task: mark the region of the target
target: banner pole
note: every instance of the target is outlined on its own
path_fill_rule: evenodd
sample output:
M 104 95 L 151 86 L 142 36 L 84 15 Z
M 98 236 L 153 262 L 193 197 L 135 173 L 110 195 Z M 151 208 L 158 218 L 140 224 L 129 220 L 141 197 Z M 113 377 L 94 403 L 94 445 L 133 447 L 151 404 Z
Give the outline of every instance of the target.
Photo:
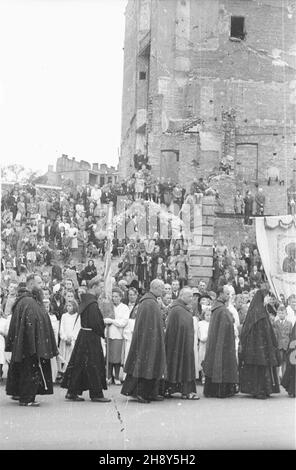
M 105 255 L 105 263 L 104 282 L 105 294 L 107 302 L 111 302 L 112 293 L 111 274 L 111 253 L 112 249 L 113 229 L 112 216 L 113 218 L 113 204 L 111 201 L 108 206 L 107 221 L 107 247 Z M 107 384 L 109 379 L 108 375 L 109 373 L 109 325 L 106 325 L 106 370 Z

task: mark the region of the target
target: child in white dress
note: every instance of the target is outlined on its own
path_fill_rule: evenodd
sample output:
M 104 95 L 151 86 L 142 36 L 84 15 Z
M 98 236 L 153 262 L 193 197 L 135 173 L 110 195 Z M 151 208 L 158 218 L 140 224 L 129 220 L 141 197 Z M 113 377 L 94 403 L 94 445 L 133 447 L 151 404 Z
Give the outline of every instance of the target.
M 74 302 L 68 302 L 66 305 L 66 312 L 62 315 L 61 319 L 60 330 L 59 337 L 60 335 L 60 344 L 59 348 L 60 354 L 63 358 L 64 361 L 62 370 L 65 371 L 71 356 L 75 343 L 77 337 L 81 327 L 80 316 L 78 315 L 77 304 L 74 300 Z
M 123 330 L 124 347 L 123 348 L 123 364 L 124 366 L 128 355 L 132 339 L 135 323 L 138 306 L 137 301 L 138 294 L 136 288 L 130 288 L 128 292 L 128 297 L 129 301 L 128 306 L 130 313 L 129 319 L 127 324 Z M 123 377 L 124 379 L 126 375 L 124 372 Z
M 56 343 L 57 347 L 58 346 L 59 322 L 55 314 L 51 311 L 50 306 L 50 302 L 48 299 L 44 299 L 43 302 L 45 309 L 48 314 L 49 315 L 54 334 Z M 58 357 L 54 357 L 49 361 L 51 361 L 52 379 L 53 383 L 57 382 L 56 381 L 59 370 L 59 359 Z
M 205 357 L 206 347 L 206 341 L 207 343 L 209 325 L 211 314 L 211 307 L 209 306 L 205 306 L 208 308 L 204 309 L 204 315 L 203 313 L 204 319 L 198 322 L 198 331 L 199 345 L 198 356 L 199 364 L 198 368 L 200 372 L 201 370 L 202 376 L 202 384 L 204 384 L 205 380 L 205 379 L 202 367 L 202 363 Z

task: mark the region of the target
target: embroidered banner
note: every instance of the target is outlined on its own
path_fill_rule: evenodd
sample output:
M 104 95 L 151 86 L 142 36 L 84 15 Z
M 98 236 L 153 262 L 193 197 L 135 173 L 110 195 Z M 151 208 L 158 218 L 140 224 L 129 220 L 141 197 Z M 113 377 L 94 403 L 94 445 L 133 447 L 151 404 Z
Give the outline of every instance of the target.
M 282 293 L 286 299 L 292 294 L 296 294 L 296 217 L 291 215 L 285 216 L 276 216 L 261 218 L 256 218 L 256 234 L 257 244 L 260 254 L 265 272 L 272 289 L 278 300 Z

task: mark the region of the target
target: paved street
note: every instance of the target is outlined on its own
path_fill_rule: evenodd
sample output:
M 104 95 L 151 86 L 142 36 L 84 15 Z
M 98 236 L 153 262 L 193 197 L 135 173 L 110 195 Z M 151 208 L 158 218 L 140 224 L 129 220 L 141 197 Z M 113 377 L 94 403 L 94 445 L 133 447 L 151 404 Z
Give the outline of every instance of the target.
M 202 396 L 202 388 L 198 390 L 202 398 L 198 401 L 186 401 L 176 398 L 144 405 L 128 399 L 120 395 L 120 387 L 112 385 L 105 394 L 113 399 L 111 403 L 103 404 L 89 402 L 87 392 L 83 396 L 88 399 L 82 403 L 69 402 L 64 399 L 65 391 L 56 385 L 54 396 L 37 397 L 41 402 L 40 408 L 30 408 L 20 407 L 6 395 L 3 383 L 0 387 L 0 449 L 95 449 L 119 450 L 142 449 L 193 449 L 197 450 L 208 449 L 296 449 L 296 407 L 295 400 L 288 398 L 284 392 L 265 401 L 256 400 L 246 396 L 240 395 L 227 399 L 207 399 Z
M 200 401 L 187 401 L 176 398 L 162 402 L 155 402 L 145 405 L 124 397 L 120 393 L 120 387 L 113 385 L 104 394 L 112 399 L 111 403 L 104 404 L 89 402 L 88 393 L 84 393 L 85 403 L 74 403 L 65 400 L 65 391 L 56 385 L 54 396 L 36 397 L 41 403 L 40 408 L 30 408 L 20 407 L 5 394 L 5 385 L 0 384 L 0 449 L 57 449 L 84 450 L 117 449 L 121 450 L 142 449 L 164 449 L 168 450 L 181 449 L 296 449 L 296 401 L 289 398 L 284 391 L 279 395 L 273 395 L 270 400 L 262 401 L 256 400 L 244 395 L 238 395 L 229 399 L 205 399 L 202 394 L 202 387 L 198 387 L 198 392 L 201 397 Z M 112 261 L 112 273 L 116 272 L 118 261 L 115 257 Z M 102 265 L 98 261 L 97 268 Z

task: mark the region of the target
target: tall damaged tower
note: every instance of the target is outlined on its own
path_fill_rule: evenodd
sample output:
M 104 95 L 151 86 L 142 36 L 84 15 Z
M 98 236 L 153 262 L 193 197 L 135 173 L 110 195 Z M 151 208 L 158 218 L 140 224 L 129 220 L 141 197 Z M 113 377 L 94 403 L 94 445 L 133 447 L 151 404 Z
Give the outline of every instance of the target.
M 129 0 L 126 9 L 126 26 L 124 50 L 124 74 L 122 112 L 122 136 L 119 169 L 121 176 L 129 176 L 134 170 L 134 154 L 139 150 L 148 157 L 154 175 L 173 179 L 188 187 L 193 178 L 216 173 L 222 158 L 232 161 L 233 179 L 236 189 L 256 191 L 259 185 L 265 189 L 267 213 L 287 213 L 287 191 L 292 179 L 296 149 L 295 122 L 296 87 L 296 15 L 295 2 L 286 0 Z

